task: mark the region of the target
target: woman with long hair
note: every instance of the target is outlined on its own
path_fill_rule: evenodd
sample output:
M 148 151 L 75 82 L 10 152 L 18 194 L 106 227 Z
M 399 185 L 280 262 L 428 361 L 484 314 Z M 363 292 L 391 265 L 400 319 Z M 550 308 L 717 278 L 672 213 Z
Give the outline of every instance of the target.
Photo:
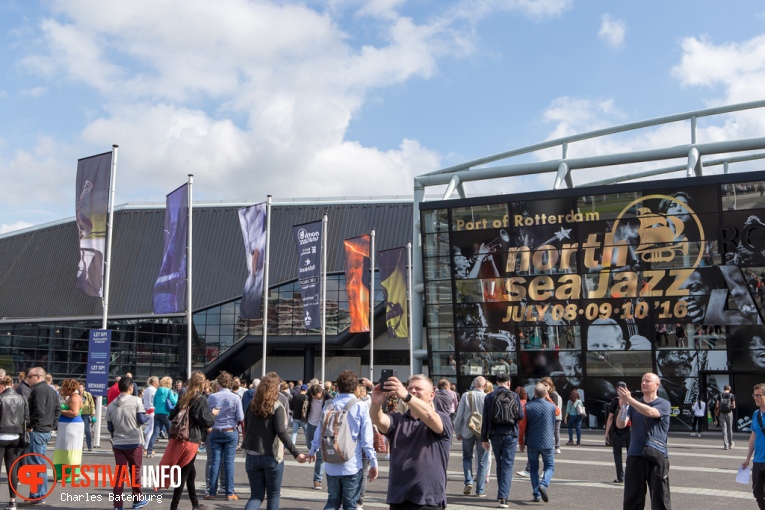
M 564 418 L 564 423 L 567 423 L 568 429 L 569 440 L 565 445 L 574 445 L 573 440 L 573 430 L 575 427 L 577 439 L 576 444 L 579 447 L 581 439 L 581 427 L 582 417 L 580 413 L 580 410 L 583 406 L 578 393 L 576 390 L 572 390 L 569 395 L 569 399 L 567 403 L 566 414 Z
M 13 379 L 6 375 L 0 378 L 0 434 L 4 437 L 0 441 L 0 463 L 5 462 L 9 488 L 10 501 L 7 507 L 8 510 L 15 510 L 16 506 L 14 488 L 18 486 L 18 465 L 12 469 L 22 450 L 19 443 L 20 436 L 29 422 L 29 408 L 26 400 L 13 389 Z
M 62 465 L 79 466 L 82 462 L 82 453 L 84 433 L 84 423 L 80 415 L 83 405 L 79 390 L 80 383 L 74 379 L 67 379 L 62 384 L 60 390 L 60 396 L 63 400 L 61 407 L 61 413 L 58 423 L 56 440 L 53 461 L 57 479 L 62 480 Z M 71 481 L 75 474 L 79 475 L 79 467 L 73 468 L 66 478 L 67 482 Z
M 186 389 L 174 409 L 170 412 L 169 417 L 171 421 L 182 409 L 189 407 L 189 437 L 187 441 L 183 441 L 170 437 L 167 447 L 159 465 L 168 466 L 177 465 L 181 467 L 181 484 L 174 489 L 170 506 L 170 510 L 177 510 L 185 484 L 194 510 L 205 510 L 207 506 L 200 504 L 196 493 L 195 478 L 196 474 L 195 465 L 196 456 L 200 445 L 205 439 L 209 429 L 213 426 L 218 409 L 211 411 L 206 397 L 203 391 L 206 381 L 204 374 L 200 372 L 193 372 L 187 384 Z
M 556 407 L 556 418 L 554 435 L 555 441 L 555 447 L 554 454 L 560 454 L 560 433 L 561 423 L 563 418 L 561 410 L 562 406 L 562 398 L 556 391 L 555 385 L 550 377 L 542 377 L 541 382 L 548 388 L 548 398 Z
M 278 510 L 280 502 L 280 491 L 284 466 L 283 457 L 285 448 L 301 463 L 305 462 L 306 456 L 298 452 L 291 440 L 290 434 L 287 429 L 287 411 L 278 400 L 281 382 L 280 378 L 274 371 L 263 376 L 252 401 L 245 412 L 244 426 L 245 430 L 242 447 L 246 452 L 245 468 L 249 479 L 251 494 L 244 510 L 255 510 L 259 509 L 267 493 L 267 510 Z

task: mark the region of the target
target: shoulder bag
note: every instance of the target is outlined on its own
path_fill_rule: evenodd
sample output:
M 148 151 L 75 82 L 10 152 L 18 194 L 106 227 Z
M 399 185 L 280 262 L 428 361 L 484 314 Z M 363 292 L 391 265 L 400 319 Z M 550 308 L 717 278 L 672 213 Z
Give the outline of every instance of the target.
M 649 461 L 652 465 L 661 465 L 666 457 L 668 456 L 668 448 L 667 443 L 656 438 L 650 434 L 650 421 L 644 414 L 643 416 L 644 422 L 646 429 L 647 436 L 646 443 L 642 451 L 642 457 Z
M 467 396 L 470 400 L 470 404 L 471 414 L 468 420 L 468 429 L 477 437 L 481 437 L 482 421 L 482 414 L 475 409 L 475 405 L 473 392 L 470 392 Z

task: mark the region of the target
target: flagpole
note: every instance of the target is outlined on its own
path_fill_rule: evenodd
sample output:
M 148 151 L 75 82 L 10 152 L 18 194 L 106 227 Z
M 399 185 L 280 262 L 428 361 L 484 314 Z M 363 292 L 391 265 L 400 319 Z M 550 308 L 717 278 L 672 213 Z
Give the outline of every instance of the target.
M 370 380 L 374 381 L 374 332 L 374 293 L 375 285 L 374 287 L 375 263 L 375 229 L 371 229 L 370 248 L 370 288 L 370 365 Z
M 109 188 L 109 210 L 107 226 L 106 253 L 103 286 L 103 295 L 102 304 L 103 310 L 102 329 L 106 331 L 107 327 L 109 296 L 110 268 L 111 264 L 112 244 L 112 237 L 116 180 L 116 176 L 118 145 L 113 144 L 112 149 L 112 157 L 111 172 Z M 96 407 L 95 411 L 97 420 L 94 447 L 100 447 L 101 441 L 101 428 L 102 398 L 96 398 Z
M 409 352 L 410 372 L 410 376 L 414 375 L 413 360 L 413 351 L 412 334 L 413 322 L 411 310 L 412 275 L 411 258 L 412 260 L 412 243 L 407 241 L 407 274 L 408 286 L 407 290 L 408 306 L 407 308 L 409 336 Z
M 328 216 L 325 214 L 322 221 L 322 258 L 321 262 L 322 272 L 321 279 L 322 277 L 322 346 L 321 379 L 323 385 L 325 382 L 325 375 L 326 337 L 326 298 L 327 256 L 327 238 Z
M 262 376 L 266 375 L 267 332 L 268 316 L 269 281 L 270 238 L 270 229 L 272 196 L 267 194 L 266 209 L 266 243 L 265 250 L 264 273 L 263 298 L 263 304 L 262 325 L 263 329 L 262 336 L 263 349 L 262 356 Z
M 187 254 L 187 301 L 186 305 L 187 327 L 187 350 L 186 375 L 188 380 L 191 376 L 192 358 L 192 332 L 193 326 L 192 287 L 192 219 L 193 213 L 192 196 L 193 174 L 188 174 L 188 213 Z

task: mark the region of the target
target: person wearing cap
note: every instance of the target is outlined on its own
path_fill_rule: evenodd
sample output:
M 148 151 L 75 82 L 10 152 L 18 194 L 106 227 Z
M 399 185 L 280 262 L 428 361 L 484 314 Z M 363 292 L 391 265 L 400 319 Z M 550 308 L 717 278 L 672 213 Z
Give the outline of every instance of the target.
M 310 445 L 310 438 L 308 437 L 307 424 L 307 416 L 308 408 L 310 408 L 310 396 L 307 394 L 308 386 L 304 384 L 299 387 L 299 392 L 295 395 L 294 395 L 289 404 L 293 420 L 291 439 L 294 445 L 297 437 L 298 430 L 302 428 L 304 434 L 306 439 L 306 446 Z M 305 414 L 303 411 L 305 407 Z

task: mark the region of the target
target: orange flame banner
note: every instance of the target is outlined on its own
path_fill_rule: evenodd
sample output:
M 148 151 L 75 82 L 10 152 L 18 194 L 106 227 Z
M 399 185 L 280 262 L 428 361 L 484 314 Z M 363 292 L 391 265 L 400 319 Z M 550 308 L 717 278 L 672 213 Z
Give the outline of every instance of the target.
M 346 285 L 351 323 L 349 332 L 356 333 L 370 331 L 369 317 L 370 313 L 370 285 L 369 281 L 370 273 L 370 253 L 371 235 L 366 235 L 344 240 L 345 256 L 345 267 Z

